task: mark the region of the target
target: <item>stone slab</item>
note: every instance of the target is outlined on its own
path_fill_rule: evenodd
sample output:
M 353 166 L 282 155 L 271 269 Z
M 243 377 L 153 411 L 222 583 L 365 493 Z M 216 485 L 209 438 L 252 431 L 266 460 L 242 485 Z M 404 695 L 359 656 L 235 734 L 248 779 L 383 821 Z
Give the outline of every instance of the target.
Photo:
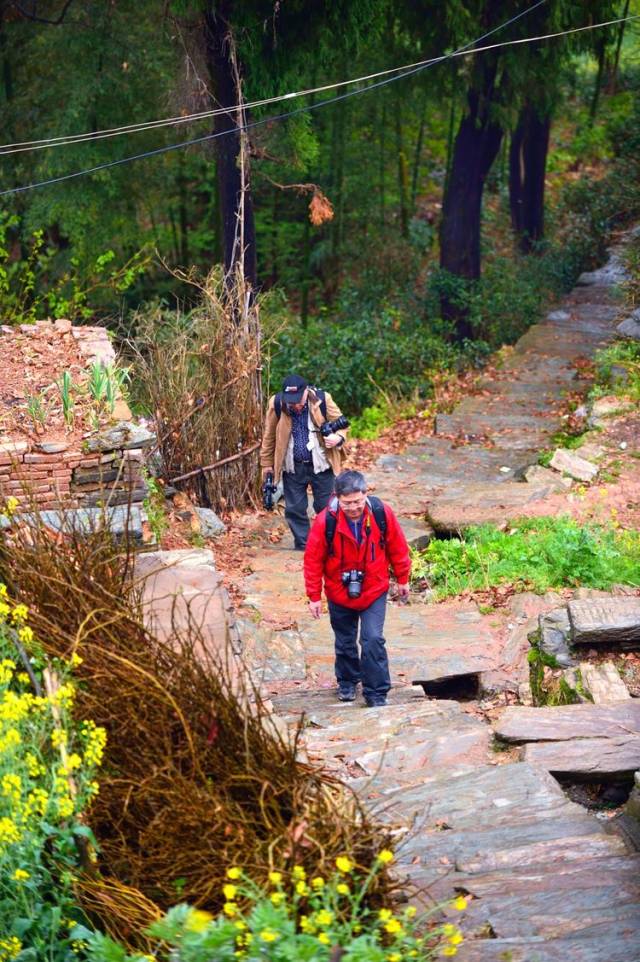
M 250 669 L 253 677 L 261 685 L 283 680 L 303 680 L 306 676 L 306 658 L 301 636 L 297 630 L 292 629 L 276 631 L 265 625 L 258 625 L 246 619 L 236 619 L 235 623 L 241 646 L 243 659 Z
M 630 735 L 640 736 L 640 700 L 632 699 L 613 704 L 599 705 L 583 704 L 535 708 L 516 706 L 507 707 L 493 726 L 496 736 L 504 741 L 515 743 L 575 740 L 593 738 L 624 738 Z
M 630 647 L 640 647 L 640 597 L 610 597 L 598 599 L 579 599 L 570 601 L 567 606 L 571 630 L 572 643 L 578 645 L 609 644 Z
M 587 662 L 581 662 L 578 666 L 580 673 L 582 685 L 582 689 L 590 695 L 593 702 L 597 704 L 623 701 L 632 698 L 614 663 L 609 661 L 599 664 L 594 664 Z
M 577 738 L 573 740 L 534 743 L 525 745 L 522 755 L 525 761 L 543 768 L 556 776 L 587 781 L 611 780 L 630 775 L 640 767 L 640 731 L 639 733 L 607 738 Z
M 490 523 L 498 524 L 526 515 L 528 506 L 538 505 L 553 493 L 553 487 L 507 482 L 499 486 L 493 483 L 471 483 L 460 487 L 454 492 L 444 492 L 428 503 L 426 513 L 427 519 L 438 534 L 456 535 L 466 527 L 477 524 Z
M 547 939 L 537 936 L 521 938 L 490 938 L 470 940 L 464 943 L 456 957 L 459 962 L 635 962 L 638 958 L 637 947 L 640 942 L 640 911 L 624 919 L 624 923 L 612 925 L 609 921 L 582 928 L 576 937 L 564 937 L 561 931 L 556 937 Z
M 577 454 L 571 450 L 559 448 L 554 452 L 549 465 L 555 470 L 562 474 L 567 474 L 576 480 L 587 482 L 591 481 L 598 475 L 598 467 L 594 464 Z

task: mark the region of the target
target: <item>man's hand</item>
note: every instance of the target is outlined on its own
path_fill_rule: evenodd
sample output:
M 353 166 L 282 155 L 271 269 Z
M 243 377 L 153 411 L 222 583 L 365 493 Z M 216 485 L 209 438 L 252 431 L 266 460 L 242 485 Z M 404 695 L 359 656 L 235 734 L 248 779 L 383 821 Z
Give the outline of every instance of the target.
M 404 584 L 397 584 L 397 596 L 398 600 L 405 602 L 409 599 L 410 588 L 408 583 Z
M 328 448 L 332 448 L 342 443 L 344 439 L 343 436 L 337 433 L 328 434 L 324 439 L 325 446 Z
M 314 619 L 320 619 L 322 612 L 322 601 L 309 601 L 308 605 L 310 613 Z

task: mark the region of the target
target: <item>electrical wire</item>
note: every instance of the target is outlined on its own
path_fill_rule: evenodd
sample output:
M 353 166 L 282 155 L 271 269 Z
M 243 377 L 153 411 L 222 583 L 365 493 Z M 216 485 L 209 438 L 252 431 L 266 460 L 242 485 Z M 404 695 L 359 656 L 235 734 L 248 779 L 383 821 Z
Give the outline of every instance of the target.
M 93 141 L 116 136 L 207 119 L 230 112 L 230 107 L 212 109 L 186 115 L 145 122 L 79 134 L 0 145 L 0 156 L 10 154 L 88 141 Z M 263 106 L 318 93 L 323 93 L 349 85 L 371 81 L 390 74 L 412 70 L 433 65 L 453 55 L 449 54 L 377 72 L 352 79 L 244 103 L 242 108 L 247 111 Z M 533 11 L 548 0 L 538 0 L 534 5 L 453 52 L 460 54 Z
M 315 103 L 302 106 L 294 110 L 275 115 L 248 123 L 236 125 L 233 129 L 211 133 L 175 144 L 167 145 L 127 157 L 97 165 L 93 167 L 22 186 L 0 191 L 0 197 L 20 193 L 40 187 L 51 185 L 119 166 L 124 164 L 210 141 L 226 135 L 281 121 L 308 111 L 317 109 L 383 86 L 421 71 L 425 67 L 457 57 L 485 52 L 503 47 L 552 39 L 570 34 L 596 29 L 640 18 L 639 14 L 602 23 L 534 37 L 523 38 L 480 47 L 468 45 L 453 52 L 420 64 L 393 77 Z M 228 113 L 237 108 L 226 108 L 223 112 Z M 484 38 L 471 42 L 475 45 Z M 490 33 L 502 28 L 505 24 Z

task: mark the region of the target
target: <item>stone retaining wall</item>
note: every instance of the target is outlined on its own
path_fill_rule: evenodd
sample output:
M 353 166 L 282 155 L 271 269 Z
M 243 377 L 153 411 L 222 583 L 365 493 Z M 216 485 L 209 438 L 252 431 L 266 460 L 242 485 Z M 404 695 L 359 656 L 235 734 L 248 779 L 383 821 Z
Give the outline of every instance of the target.
M 46 434 L 36 439 L 2 441 L 0 431 L 0 498 L 16 497 L 19 505 L 49 509 L 62 505 L 71 507 L 92 506 L 107 502 L 112 505 L 143 500 L 147 492 L 142 470 L 144 462 L 144 449 L 154 444 L 155 436 L 145 428 L 136 424 L 125 401 L 119 398 L 114 409 L 114 423 L 68 441 L 47 438 Z M 75 346 L 80 363 L 89 366 L 92 362 L 100 361 L 107 365 L 115 363 L 116 357 L 106 329 L 93 327 L 73 327 L 70 321 L 61 320 L 54 322 L 39 322 L 34 325 L 22 325 L 16 329 L 5 326 L 0 327 L 0 352 L 11 349 L 11 337 L 19 332 L 21 336 L 44 335 L 49 343 L 55 346 L 58 338 L 65 338 L 65 344 Z M 55 379 L 61 371 L 51 371 L 51 380 Z

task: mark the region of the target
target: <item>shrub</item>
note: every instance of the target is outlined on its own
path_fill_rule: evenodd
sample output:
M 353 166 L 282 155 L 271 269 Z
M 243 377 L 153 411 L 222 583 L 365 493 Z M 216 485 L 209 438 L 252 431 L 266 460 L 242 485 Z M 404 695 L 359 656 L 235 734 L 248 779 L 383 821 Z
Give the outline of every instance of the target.
M 225 900 L 223 912 L 216 918 L 204 911 L 182 904 L 171 909 L 163 919 L 150 926 L 149 933 L 167 947 L 144 959 L 170 959 L 178 962 L 234 962 L 238 959 L 280 962 L 326 962 L 338 958 L 345 962 L 399 962 L 412 959 L 427 962 L 436 956 L 453 957 L 464 938 L 457 924 L 445 923 L 420 935 L 428 918 L 437 908 L 418 919 L 416 910 L 412 905 L 397 913 L 386 907 L 369 907 L 365 897 L 376 872 L 394 857 L 390 850 L 382 850 L 367 876 L 355 875 L 353 863 L 345 856 L 336 858 L 337 871 L 325 878 L 322 874 L 309 878 L 304 868 L 295 865 L 290 875 L 272 870 L 267 887 L 259 887 L 237 867 L 227 871 L 228 879 L 222 887 Z M 93 937 L 89 954 L 92 962 L 141 962 L 141 956 L 129 956 L 113 941 L 100 935 Z M 460 897 L 452 904 L 461 911 L 466 907 L 466 898 Z
M 594 588 L 607 589 L 617 582 L 640 586 L 640 533 L 633 531 L 623 531 L 596 525 L 586 525 L 567 517 L 524 519 L 514 522 L 506 532 L 492 525 L 472 526 L 466 530 L 463 537 L 432 541 L 423 552 L 419 551 L 413 579 L 427 581 L 439 597 L 485 589 L 502 584 L 512 584 L 520 590 L 533 590 L 541 593 L 553 588 L 582 585 Z
M 640 342 L 629 340 L 620 340 L 600 350 L 595 356 L 596 378 L 592 394 L 599 395 L 606 393 L 630 397 L 640 402 Z

